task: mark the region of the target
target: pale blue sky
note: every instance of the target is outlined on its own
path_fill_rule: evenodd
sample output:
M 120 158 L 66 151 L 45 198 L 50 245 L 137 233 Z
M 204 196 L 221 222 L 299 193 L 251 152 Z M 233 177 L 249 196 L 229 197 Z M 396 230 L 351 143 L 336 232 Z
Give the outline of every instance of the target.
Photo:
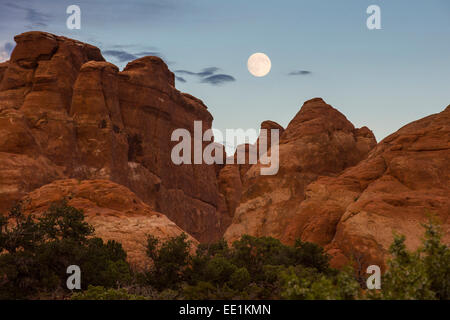
M 225 1 L 205 0 L 68 1 L 64 0 L 25 1 L 0 0 L 0 49 L 8 51 L 14 35 L 29 30 L 42 30 L 92 43 L 101 48 L 106 59 L 122 67 L 126 64 L 126 59 L 146 53 L 158 54 L 168 63 L 171 70 L 184 70 L 198 72 L 211 67 L 221 68 L 214 73 L 232 76 L 236 80 L 214 85 L 203 76 L 176 73 L 187 82 L 177 81 L 176 88 L 194 95 L 205 101 L 214 118 L 214 127 L 223 130 L 227 128 L 258 128 L 263 120 L 274 120 L 285 127 L 298 111 L 304 101 L 314 97 L 321 97 L 345 114 L 357 127 L 367 125 L 380 140 L 407 123 L 433 113 L 439 112 L 450 103 L 450 0 L 411 1 L 403 0 L 304 0 L 280 1 L 232 0 Z M 246 68 L 247 57 L 256 52 L 265 52 L 272 60 L 272 70 L 265 78 L 256 78 L 249 74 Z M 82 13 L 81 30 L 67 30 L 66 25 L 66 7 L 71 4 L 80 5 Z M 381 7 L 382 30 L 368 30 L 366 26 L 366 8 L 373 3 Z M 289 76 L 290 72 L 299 70 L 310 71 L 307 75 Z

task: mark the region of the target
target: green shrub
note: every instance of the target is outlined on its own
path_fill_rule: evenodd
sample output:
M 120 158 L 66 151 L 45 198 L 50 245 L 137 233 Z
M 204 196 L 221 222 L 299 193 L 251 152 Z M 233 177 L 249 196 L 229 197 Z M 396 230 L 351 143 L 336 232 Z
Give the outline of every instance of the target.
M 203 281 L 199 281 L 194 285 L 186 285 L 183 289 L 183 296 L 185 299 L 192 300 L 207 300 L 218 299 L 217 289 L 212 283 Z
M 162 267 L 160 254 L 157 248 L 157 240 L 149 237 L 149 256 L 154 262 L 153 268 L 149 273 L 151 281 L 146 282 L 154 287 L 155 283 L 160 288 L 182 288 L 183 296 L 189 299 L 218 299 L 245 298 L 260 299 L 279 298 L 282 290 L 280 274 L 290 266 L 299 266 L 310 269 L 314 273 L 324 273 L 327 277 L 332 275 L 328 263 L 329 258 L 320 247 L 315 244 L 297 241 L 295 246 L 289 246 L 282 244 L 279 240 L 269 237 L 258 238 L 246 235 L 239 240 L 235 241 L 230 248 L 224 240 L 213 243 L 199 245 L 195 255 L 188 257 L 188 250 L 178 250 L 184 255 L 170 255 L 171 259 L 165 263 L 176 263 L 175 259 L 181 261 L 177 268 L 172 267 L 177 273 L 170 277 L 174 282 L 156 283 L 158 279 L 166 279 L 159 274 L 166 269 Z M 178 237 L 168 241 L 166 245 L 172 247 L 177 243 L 177 247 L 186 249 L 188 246 L 186 240 Z M 184 241 L 185 245 L 180 244 Z
M 183 279 L 183 272 L 189 262 L 190 254 L 189 256 L 190 243 L 187 239 L 187 235 L 183 233 L 180 236 L 172 238 L 160 245 L 158 239 L 152 236 L 148 236 L 147 247 L 147 255 L 151 258 L 153 263 L 152 267 L 145 275 L 145 282 L 159 290 L 162 290 L 166 288 L 173 289 L 178 287 Z
M 144 296 L 140 296 L 128 293 L 126 289 L 114 289 L 110 288 L 108 289 L 101 286 L 95 286 L 89 285 L 88 289 L 79 293 L 75 293 L 71 296 L 71 300 L 143 300 L 147 299 Z
M 67 278 L 66 269 L 69 265 L 78 265 L 82 272 L 82 291 L 71 294 L 71 299 L 106 300 L 151 299 L 359 299 L 439 299 L 448 300 L 450 296 L 450 251 L 448 245 L 442 244 L 442 232 L 437 224 L 430 222 L 424 225 L 425 233 L 422 247 L 413 253 L 405 249 L 405 237 L 397 236 L 390 248 L 391 258 L 388 262 L 388 271 L 382 276 L 382 290 L 369 290 L 363 295 L 355 273 L 351 268 L 336 270 L 329 267 L 329 257 L 319 245 L 298 240 L 293 246 L 282 244 L 279 240 L 269 237 L 254 237 L 246 235 L 229 246 L 223 239 L 214 243 L 200 244 L 195 254 L 190 254 L 190 245 L 186 233 L 163 242 L 152 236 L 147 238 L 147 255 L 153 261 L 146 272 L 132 274 L 126 259 L 126 255 L 120 243 L 92 237 L 94 229 L 84 221 L 83 212 L 69 206 L 63 201 L 53 205 L 39 218 L 24 215 L 20 206 L 14 207 L 6 217 L 0 216 L 0 299 L 15 299 L 49 297 L 62 298 L 70 293 L 65 287 Z
M 414 252 L 410 252 L 406 249 L 404 236 L 396 236 L 394 241 L 390 248 L 390 252 L 392 257 L 388 262 L 388 271 L 383 275 L 381 289 L 379 292 L 369 293 L 369 298 L 383 299 L 420 300 L 439 299 L 446 300 L 450 300 L 450 251 L 448 246 L 441 243 L 442 233 L 438 224 L 430 220 L 428 223 L 423 225 L 425 229 L 425 234 L 422 247 Z
M 232 288 L 243 291 L 242 290 L 247 287 L 251 280 L 251 277 L 249 273 L 246 268 L 240 268 L 236 270 L 231 274 L 231 275 L 228 282 L 231 288 Z
M 430 281 L 430 288 L 435 294 L 437 299 L 446 300 L 450 300 L 450 249 L 448 245 L 442 244 L 442 231 L 439 224 L 430 220 L 428 223 L 423 225 L 425 229 L 425 237 L 423 241 L 423 248 L 421 249 L 421 253 L 426 272 Z
M 119 243 L 111 241 L 105 244 L 100 238 L 91 238 L 94 228 L 85 222 L 83 212 L 67 205 L 65 200 L 52 205 L 39 219 L 32 215 L 26 216 L 22 213 L 20 206 L 14 207 L 7 216 L 0 219 L 0 288 L 0 299 L 22 299 L 57 291 L 65 291 L 67 277 L 66 270 L 69 265 L 78 265 L 82 273 L 82 288 L 87 288 L 89 284 L 110 287 L 115 286 L 119 283 L 128 281 L 131 277 L 130 269 L 126 261 L 126 254 Z
M 333 276 L 320 273 L 315 269 L 296 266 L 298 267 L 290 267 L 283 271 L 280 276 L 282 289 L 281 296 L 286 299 L 315 300 L 340 300 L 357 299 L 360 294 L 360 287 L 353 274 L 353 270 L 349 269 L 339 272 Z

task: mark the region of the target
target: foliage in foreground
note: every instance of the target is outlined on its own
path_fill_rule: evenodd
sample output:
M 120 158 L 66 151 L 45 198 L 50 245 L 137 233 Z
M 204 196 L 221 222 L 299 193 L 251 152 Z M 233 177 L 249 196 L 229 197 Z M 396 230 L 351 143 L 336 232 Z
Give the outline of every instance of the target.
M 442 233 L 437 223 L 424 224 L 425 234 L 422 247 L 414 252 L 410 252 L 405 248 L 405 237 L 397 236 L 390 248 L 391 258 L 388 262 L 388 270 L 382 278 L 382 289 L 373 291 L 361 288 L 353 269 L 337 270 L 329 267 L 329 257 L 320 246 L 298 240 L 293 246 L 288 246 L 273 238 L 244 236 L 230 246 L 223 240 L 213 243 L 199 245 L 195 253 L 191 253 L 191 245 L 185 234 L 161 242 L 150 235 L 147 239 L 147 255 L 153 262 L 144 273 L 132 273 L 126 261 L 126 254 L 119 243 L 112 241 L 105 243 L 100 239 L 92 237 L 94 229 L 85 222 L 83 213 L 63 201 L 55 204 L 39 218 L 24 215 L 19 207 L 14 207 L 6 217 L 0 217 L 0 299 L 47 298 L 65 298 L 71 293 L 65 287 L 67 266 L 74 264 L 80 266 L 82 273 L 82 290 L 71 295 L 71 299 L 106 300 L 166 299 L 441 299 L 450 300 L 450 249 L 441 241 Z
M 82 292 L 77 292 L 72 295 L 71 300 L 145 300 L 146 297 L 128 293 L 126 289 L 122 288 L 118 289 L 108 288 L 101 286 L 95 286 L 89 285 L 87 290 L 81 291 Z
M 414 252 L 410 252 L 406 249 L 404 236 L 396 236 L 390 248 L 392 259 L 388 261 L 388 270 L 384 275 L 382 279 L 382 287 L 380 291 L 369 294 L 369 298 L 378 299 L 426 300 L 431 299 L 450 300 L 450 250 L 449 246 L 442 243 L 442 232 L 439 225 L 431 221 L 423 225 L 425 229 L 425 235 L 422 243 L 422 247 Z
M 66 272 L 68 265 L 78 265 L 82 271 L 82 288 L 87 288 L 88 284 L 105 286 L 109 288 L 130 281 L 131 275 L 125 252 L 120 244 L 114 241 L 109 241 L 105 244 L 102 239 L 90 237 L 94 230 L 89 224 L 85 222 L 83 212 L 67 205 L 65 200 L 52 205 L 41 217 L 37 218 L 31 215 L 25 216 L 19 206 L 14 207 L 7 216 L 0 217 L 0 299 L 50 298 L 67 294 L 66 283 L 67 276 Z
M 210 244 L 201 244 L 194 255 L 189 254 L 190 245 L 184 234 L 161 244 L 154 237 L 149 237 L 148 244 L 148 255 L 154 262 L 154 266 L 141 277 L 141 285 L 152 286 L 167 296 L 167 290 L 171 291 L 173 298 L 188 299 L 285 299 L 305 298 L 353 299 L 358 297 L 360 289 L 358 284 L 348 271 L 342 272 L 329 268 L 329 257 L 324 253 L 323 249 L 315 244 L 297 241 L 293 247 L 282 244 L 279 240 L 269 237 L 263 237 L 259 238 L 246 235 L 239 240 L 234 242 L 231 247 L 223 240 Z M 300 293 L 294 289 L 301 287 L 305 294 Z
M 450 253 L 449 246 L 442 243 L 442 233 L 438 223 L 430 221 L 424 225 L 425 233 L 421 248 L 411 253 L 405 247 L 405 237 L 397 235 L 390 248 L 391 258 L 388 262 L 388 271 L 382 276 L 382 290 L 363 290 L 358 282 L 357 277 L 351 267 L 340 270 L 331 269 L 328 264 L 329 258 L 320 246 L 310 243 L 297 241 L 294 246 L 283 245 L 279 240 L 269 237 L 256 238 L 248 235 L 233 243 L 230 248 L 224 240 L 210 244 L 203 244 L 199 246 L 195 255 L 189 255 L 189 244 L 184 234 L 161 244 L 154 237 L 149 237 L 148 246 L 148 255 L 154 262 L 154 266 L 142 276 L 140 286 L 152 286 L 163 296 L 152 296 L 156 298 L 201 299 L 390 299 L 450 299 Z M 170 270 L 169 280 L 163 276 L 164 270 Z

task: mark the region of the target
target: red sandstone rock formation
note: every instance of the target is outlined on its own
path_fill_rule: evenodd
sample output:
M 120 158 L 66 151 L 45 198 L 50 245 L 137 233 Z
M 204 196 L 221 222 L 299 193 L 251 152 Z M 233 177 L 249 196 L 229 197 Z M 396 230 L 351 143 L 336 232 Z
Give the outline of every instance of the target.
M 174 76 L 162 60 L 156 57 L 146 57 L 130 62 L 121 73 L 115 65 L 105 62 L 98 48 L 70 39 L 41 32 L 28 32 L 15 37 L 17 44 L 9 61 L 0 65 L 0 210 L 5 211 L 17 200 L 27 193 L 56 179 L 68 178 L 89 179 L 108 179 L 128 187 L 155 210 L 162 212 L 181 227 L 201 241 L 210 241 L 219 237 L 218 226 L 220 218 L 218 209 L 220 197 L 217 186 L 215 165 L 174 165 L 170 158 L 171 148 L 177 142 L 170 142 L 173 129 L 184 128 L 192 132 L 194 120 L 202 121 L 204 131 L 211 127 L 212 117 L 203 103 L 193 96 L 179 92 L 174 86 Z
M 416 249 L 420 244 L 424 230 L 420 225 L 427 221 L 429 214 L 436 216 L 441 221 L 444 233 L 444 242 L 450 243 L 450 105 L 442 112 L 411 123 L 383 140 L 373 150 L 374 140 L 373 135 L 367 128 L 355 129 L 343 116 L 320 100 L 315 99 L 306 103 L 285 131 L 280 144 L 280 173 L 273 177 L 258 176 L 258 166 L 254 166 L 249 170 L 241 201 L 236 211 L 233 223 L 226 232 L 225 237 L 230 241 L 246 233 L 258 236 L 268 235 L 276 237 L 287 243 L 292 243 L 296 238 L 317 243 L 325 247 L 332 257 L 332 265 L 339 267 L 353 261 L 364 267 L 373 264 L 384 266 L 394 232 L 406 235 L 408 249 Z
M 357 165 L 346 170 L 337 177 L 322 177 L 307 187 L 305 200 L 298 207 L 296 219 L 301 222 L 290 226 L 287 230 L 288 238 L 300 237 L 304 240 L 316 242 L 326 247 L 333 258 L 332 262 L 336 267 L 348 263 L 350 259 L 356 260 L 364 266 L 375 264 L 383 266 L 387 256 L 387 251 L 393 240 L 393 233 L 406 235 L 406 245 L 410 250 L 419 248 L 424 231 L 420 224 L 427 222 L 429 215 L 435 216 L 441 221 L 445 244 L 450 242 L 450 106 L 441 112 L 408 124 L 379 143 L 371 152 L 368 157 Z
M 376 144 L 373 134 L 367 129 L 356 129 L 340 112 L 328 105 L 321 98 L 316 98 L 305 103 L 299 112 L 291 122 L 281 136 L 279 146 L 279 170 L 277 174 L 272 176 L 264 176 L 260 175 L 261 164 L 253 165 L 245 175 L 240 203 L 235 212 L 232 225 L 226 230 L 225 237 L 228 241 L 232 241 L 244 234 L 248 234 L 256 236 L 272 236 L 278 238 L 287 243 L 291 243 L 296 239 L 286 232 L 301 222 L 298 218 L 298 211 L 301 203 L 305 198 L 305 190 L 308 185 L 322 175 L 336 175 L 346 168 L 356 164 L 367 156 L 368 151 Z
M 238 146 L 233 157 L 233 164 L 226 164 L 219 172 L 218 178 L 219 190 L 225 201 L 224 208 L 220 212 L 222 211 L 220 229 L 222 235 L 231 223 L 236 209 L 239 204 L 243 188 L 242 188 L 246 173 L 253 165 L 251 162 L 252 157 L 257 160 L 259 159 L 259 153 L 260 141 L 263 137 L 265 141 L 261 141 L 261 145 L 267 144 L 267 148 L 262 150 L 267 152 L 271 147 L 271 131 L 269 130 L 275 129 L 279 130 L 279 137 L 284 131 L 284 127 L 273 121 L 265 121 L 261 123 L 261 129 L 267 130 L 267 134 L 265 136 L 259 137 L 254 145 L 244 144 Z M 242 157 L 243 163 L 238 163 L 238 153 L 242 151 Z
M 74 179 L 58 180 L 35 190 L 23 198 L 24 212 L 33 213 L 38 216 L 49 208 L 51 204 L 64 198 L 67 199 L 69 205 L 81 210 L 85 213 L 86 221 L 95 227 L 95 236 L 100 237 L 105 241 L 114 240 L 120 242 L 127 253 L 127 258 L 131 266 L 138 269 L 143 269 L 149 266 L 150 260 L 146 255 L 147 235 L 152 235 L 162 240 L 177 236 L 185 232 L 164 215 L 154 211 L 127 188 L 107 180 L 89 180 L 81 181 Z M 192 242 L 193 249 L 198 242 L 190 236 L 188 240 Z
M 289 244 L 297 238 L 322 244 L 333 257 L 333 264 L 340 267 L 352 258 L 363 264 L 383 264 L 393 231 L 407 235 L 407 247 L 417 248 L 423 231 L 419 224 L 425 221 L 428 212 L 439 216 L 445 231 L 444 241 L 449 242 L 450 184 L 450 109 L 409 124 L 377 144 L 369 128 L 356 129 L 343 115 L 319 98 L 308 100 L 286 129 L 271 121 L 262 122 L 262 129 L 280 129 L 280 168 L 276 176 L 260 176 L 261 164 L 249 165 L 249 145 L 245 145 L 247 164 L 209 165 L 174 165 L 169 156 L 175 143 L 170 141 L 172 130 L 183 127 L 192 133 L 194 120 L 202 121 L 204 131 L 211 127 L 212 117 L 201 100 L 174 89 L 174 75 L 158 57 L 146 57 L 130 62 L 123 71 L 104 60 L 98 48 L 78 41 L 41 32 L 28 32 L 15 37 L 17 44 L 9 62 L 0 63 L 0 212 L 5 212 L 15 201 L 25 197 L 28 212 L 41 212 L 52 202 L 66 196 L 72 197 L 69 204 L 84 210 L 88 220 L 96 227 L 98 236 L 122 242 L 133 264 L 145 261 L 143 249 L 146 233 L 163 238 L 178 235 L 183 229 L 201 241 L 215 240 L 224 234 L 230 242 L 245 234 L 276 237 Z

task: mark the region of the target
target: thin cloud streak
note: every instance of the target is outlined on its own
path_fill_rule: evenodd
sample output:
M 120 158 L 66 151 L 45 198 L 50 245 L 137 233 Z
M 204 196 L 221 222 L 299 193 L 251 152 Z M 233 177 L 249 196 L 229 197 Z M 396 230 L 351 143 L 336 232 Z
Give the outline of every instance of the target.
M 101 52 L 106 56 L 112 57 L 116 59 L 120 62 L 125 62 L 135 60 L 141 57 L 146 56 L 157 56 L 161 58 L 163 58 L 161 54 L 158 52 L 148 51 L 144 51 L 136 53 L 131 53 L 124 50 L 105 50 Z
M 217 67 L 208 67 L 203 69 L 199 72 L 195 72 L 187 70 L 177 70 L 173 71 L 177 74 L 180 74 L 199 77 L 201 83 L 205 83 L 213 85 L 220 85 L 227 82 L 233 82 L 237 80 L 233 76 L 225 74 L 214 74 L 221 69 Z M 180 82 L 186 82 L 186 79 L 182 78 L 185 81 Z
M 202 80 L 201 82 L 204 83 L 208 83 L 212 85 L 220 85 L 227 82 L 233 82 L 237 80 L 232 76 L 224 74 L 218 74 L 216 75 L 210 76 L 203 79 Z
M 179 76 L 175 76 L 175 79 L 180 82 L 185 83 L 187 82 L 184 78 Z
M 295 76 L 308 75 L 312 74 L 312 72 L 307 70 L 294 70 L 296 71 L 291 71 L 291 72 L 287 74 L 290 76 Z
M 30 24 L 25 26 L 27 28 L 32 29 L 38 27 L 47 27 L 49 21 L 51 17 L 51 15 L 47 14 L 35 9 L 27 7 L 24 7 L 20 5 L 13 3 L 6 3 L 5 5 L 11 8 L 25 12 L 25 20 Z
M 3 47 L 0 47 L 0 63 L 5 61 L 9 60 L 13 49 L 14 49 L 14 44 L 10 42 L 6 42 Z

